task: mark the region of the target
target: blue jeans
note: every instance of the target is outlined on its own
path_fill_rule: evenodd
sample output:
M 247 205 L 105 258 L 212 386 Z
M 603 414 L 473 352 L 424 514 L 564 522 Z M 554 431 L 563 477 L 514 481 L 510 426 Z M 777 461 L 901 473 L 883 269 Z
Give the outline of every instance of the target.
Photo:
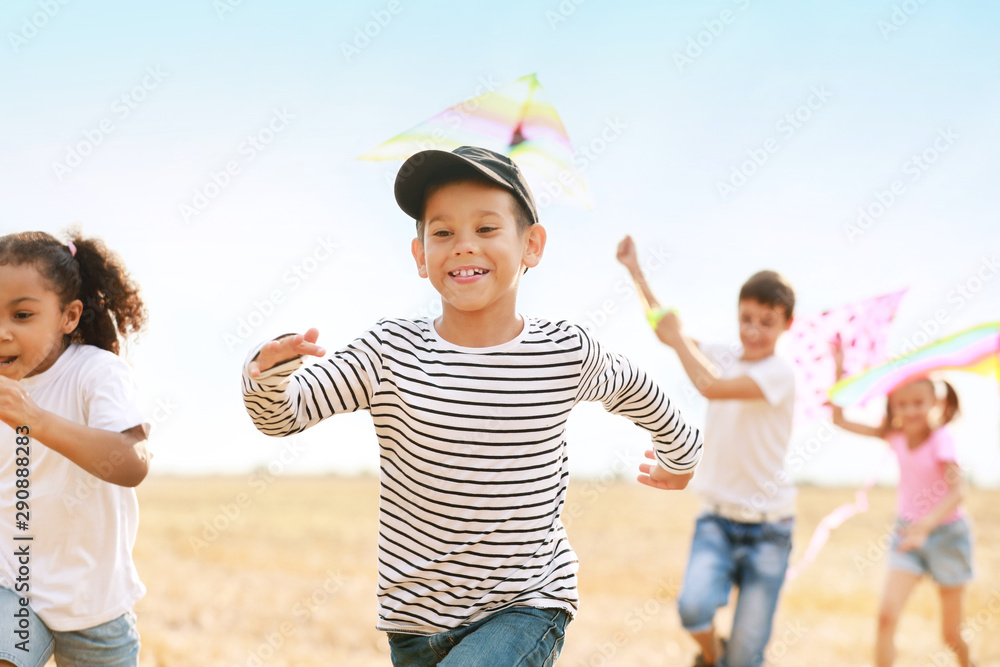
M 388 632 L 392 663 L 394 667 L 549 667 L 556 663 L 563 645 L 565 628 L 570 619 L 565 611 L 557 609 L 545 609 L 523 606 L 516 606 L 492 614 L 481 620 L 450 631 L 428 636 Z
M 108 622 L 86 629 L 75 631 L 53 631 L 46 626 L 30 607 L 22 608 L 19 603 L 20 595 L 8 589 L 0 587 L 0 659 L 8 661 L 19 667 L 42 667 L 54 653 L 57 667 L 134 667 L 138 665 L 140 641 L 136 626 L 136 615 L 130 611 Z M 21 623 L 21 609 L 26 609 L 27 614 Z
M 907 523 L 898 520 L 892 541 L 892 550 L 889 557 L 889 569 L 901 570 L 918 575 L 929 574 L 937 584 L 943 587 L 954 587 L 963 585 L 973 578 L 972 557 L 972 541 L 970 523 L 964 516 L 951 523 L 937 526 L 929 535 L 924 545 L 920 548 L 904 552 L 898 549 L 901 538 L 901 530 Z
M 764 663 L 764 651 L 770 637 L 774 614 L 787 569 L 794 519 L 790 518 L 768 523 L 745 523 L 729 520 L 714 514 L 704 514 L 698 518 L 682 589 L 678 602 L 682 624 L 688 632 L 696 634 L 708 631 L 713 626 L 716 610 L 727 604 L 731 587 L 735 584 L 739 589 L 732 629 L 725 654 L 717 664 L 721 667 L 758 667 Z

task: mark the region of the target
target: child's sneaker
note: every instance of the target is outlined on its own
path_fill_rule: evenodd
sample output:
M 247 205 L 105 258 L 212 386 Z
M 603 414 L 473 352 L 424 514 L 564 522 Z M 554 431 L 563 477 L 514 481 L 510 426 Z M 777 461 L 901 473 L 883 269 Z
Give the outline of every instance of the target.
M 693 667 L 713 667 L 718 664 L 718 662 L 710 663 L 705 662 L 703 654 L 699 653 L 696 657 Z M 717 658 L 723 657 L 726 653 L 728 641 L 724 638 L 719 638 L 719 641 L 721 648 Z

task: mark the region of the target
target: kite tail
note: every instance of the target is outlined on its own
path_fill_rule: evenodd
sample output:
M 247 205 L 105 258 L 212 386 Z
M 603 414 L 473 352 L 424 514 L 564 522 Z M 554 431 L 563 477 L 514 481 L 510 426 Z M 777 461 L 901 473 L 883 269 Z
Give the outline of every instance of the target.
M 849 519 L 868 510 L 869 506 L 868 493 L 876 483 L 878 474 L 890 452 L 886 451 L 880 459 L 874 471 L 861 487 L 856 490 L 854 503 L 847 503 L 836 508 L 824 517 L 816 527 L 805 552 L 795 564 L 789 568 L 786 574 L 786 582 L 790 582 L 799 576 L 804 569 L 813 562 L 828 540 L 833 531 Z

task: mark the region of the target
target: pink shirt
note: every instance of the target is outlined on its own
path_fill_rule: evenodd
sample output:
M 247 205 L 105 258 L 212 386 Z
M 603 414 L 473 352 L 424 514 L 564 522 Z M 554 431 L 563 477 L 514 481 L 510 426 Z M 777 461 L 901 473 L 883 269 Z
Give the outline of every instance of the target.
M 897 508 L 898 515 L 904 521 L 912 523 L 927 515 L 949 492 L 950 488 L 946 474 L 945 464 L 956 462 L 954 439 L 944 426 L 933 431 L 926 440 L 914 449 L 910 449 L 905 434 L 894 432 L 887 437 L 888 444 L 896 454 L 900 471 Z M 957 509 L 943 520 L 942 524 L 950 523 L 962 517 L 961 508 Z

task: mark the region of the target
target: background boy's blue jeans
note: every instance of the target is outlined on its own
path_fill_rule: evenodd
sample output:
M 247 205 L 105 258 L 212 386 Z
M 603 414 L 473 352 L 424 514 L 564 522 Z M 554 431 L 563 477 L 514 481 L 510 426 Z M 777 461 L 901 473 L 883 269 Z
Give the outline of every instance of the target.
M 451 631 L 429 636 L 395 633 L 388 633 L 392 663 L 396 667 L 550 667 L 556 663 L 563 645 L 565 628 L 570 619 L 566 612 L 558 609 L 543 609 L 524 606 L 516 606 L 490 615 L 484 619 Z
M 690 557 L 678 603 L 682 623 L 687 631 L 695 634 L 707 631 L 712 627 L 716 610 L 727 603 L 731 587 L 735 584 L 739 590 L 731 635 L 720 667 L 757 667 L 764 663 L 764 651 L 771 634 L 773 618 L 788 564 L 794 520 L 790 518 L 768 523 L 741 523 L 712 514 L 705 514 L 697 519 Z

